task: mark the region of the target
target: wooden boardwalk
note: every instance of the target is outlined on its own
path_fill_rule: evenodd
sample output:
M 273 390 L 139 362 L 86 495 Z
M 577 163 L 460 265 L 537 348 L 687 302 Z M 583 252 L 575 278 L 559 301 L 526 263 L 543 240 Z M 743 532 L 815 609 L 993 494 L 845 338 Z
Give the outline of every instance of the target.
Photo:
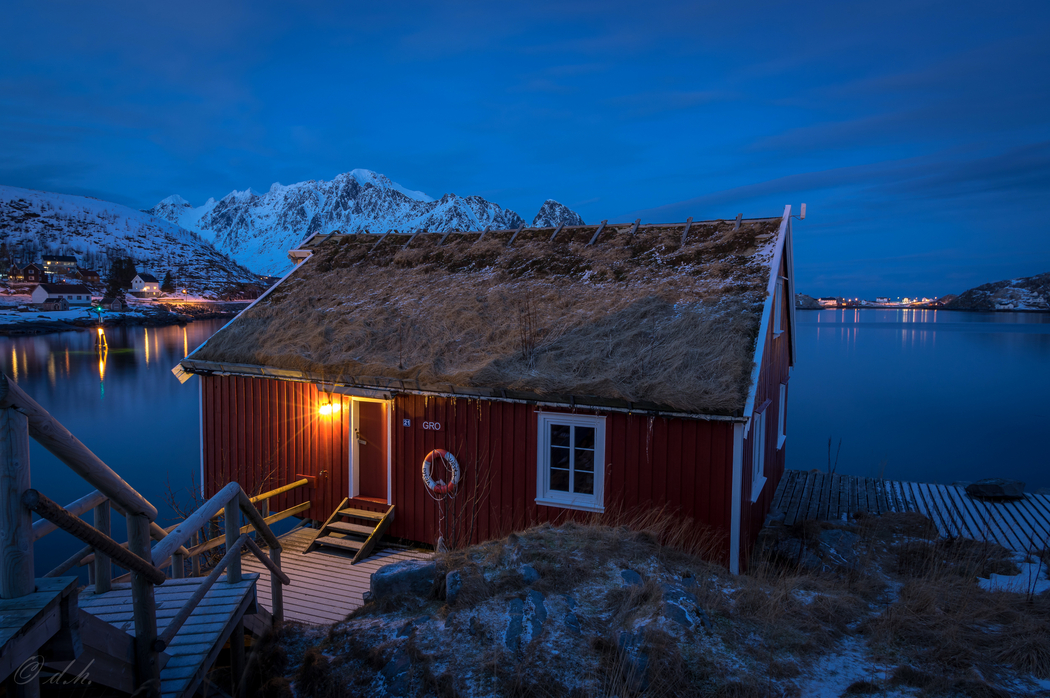
M 996 542 L 1006 548 L 1020 552 L 1050 548 L 1050 495 L 1026 494 L 1023 500 L 995 501 L 971 498 L 960 486 L 905 482 L 792 470 L 786 470 L 774 498 L 771 512 L 784 514 L 784 524 L 791 525 L 808 519 L 829 520 L 845 520 L 858 513 L 919 512 L 930 518 L 942 536 L 960 536 L 972 539 Z
M 354 553 L 328 549 L 321 549 L 304 554 L 317 531 L 313 529 L 299 528 L 279 537 L 282 545 L 281 564 L 282 569 L 293 581 L 283 592 L 285 620 L 314 624 L 330 624 L 342 621 L 348 613 L 363 605 L 363 593 L 368 591 L 371 574 L 388 564 L 408 559 L 427 559 L 431 554 L 401 549 L 379 548 L 369 557 L 355 565 L 350 565 Z M 244 572 L 259 572 L 258 589 L 260 605 L 270 612 L 270 575 L 254 556 L 241 558 Z
M 231 634 L 237 619 L 244 613 L 252 613 L 256 599 L 254 586 L 258 575 L 245 573 L 240 583 L 228 584 L 224 576 L 219 578 L 177 633 L 173 641 L 165 651 L 169 657 L 161 670 L 162 694 L 165 698 L 180 698 L 193 695 Z M 82 590 L 79 597 L 79 608 L 129 634 L 134 634 L 133 607 L 130 584 L 114 584 L 112 591 L 95 595 L 93 585 Z M 158 633 L 162 633 L 205 578 L 181 579 L 169 579 L 155 588 Z

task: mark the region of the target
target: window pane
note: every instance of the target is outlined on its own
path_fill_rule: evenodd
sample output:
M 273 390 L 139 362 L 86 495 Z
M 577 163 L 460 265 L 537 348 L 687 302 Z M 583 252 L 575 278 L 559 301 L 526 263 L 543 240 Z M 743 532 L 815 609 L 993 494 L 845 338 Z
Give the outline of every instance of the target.
M 569 470 L 554 469 L 552 468 L 550 472 L 550 489 L 556 491 L 569 492 Z
M 551 424 L 551 444 L 555 446 L 563 446 L 568 447 L 570 444 L 569 436 L 570 432 L 570 427 L 566 425 Z
M 552 447 L 550 450 L 550 468 L 559 468 L 568 470 L 570 466 L 570 452 L 568 448 Z
M 594 468 L 594 452 L 592 451 L 576 449 L 575 458 L 575 470 L 582 471 L 593 472 Z
M 578 471 L 574 473 L 574 493 L 585 494 L 589 495 L 594 493 L 594 477 L 593 473 L 587 473 Z
M 577 448 L 584 448 L 593 449 L 595 440 L 595 428 L 591 427 L 575 426 L 575 444 Z

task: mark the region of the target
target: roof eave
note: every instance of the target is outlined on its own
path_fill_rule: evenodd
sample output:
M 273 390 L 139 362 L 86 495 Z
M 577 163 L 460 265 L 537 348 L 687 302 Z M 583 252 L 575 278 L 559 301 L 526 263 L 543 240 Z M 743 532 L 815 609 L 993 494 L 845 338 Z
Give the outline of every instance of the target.
M 767 286 L 767 293 L 763 305 L 763 311 L 756 343 L 749 390 L 742 417 L 749 423 L 754 412 L 759 380 L 768 330 L 772 317 L 777 279 L 790 229 L 791 205 L 786 205 L 778 232 L 774 255 L 770 268 L 770 274 Z M 793 332 L 794 328 L 788 328 Z
M 447 384 L 425 384 L 416 380 L 371 376 L 357 376 L 353 382 L 332 382 L 331 378 L 318 373 L 248 364 L 209 361 L 191 358 L 193 354 L 180 362 L 174 371 L 180 369 L 188 374 L 211 375 L 232 375 L 267 378 L 390 392 L 517 402 L 546 406 L 607 410 L 634 414 L 655 415 L 712 421 L 745 422 L 745 417 L 724 414 L 683 411 L 669 406 L 645 402 L 635 403 L 591 396 L 549 395 L 495 388 L 464 387 Z

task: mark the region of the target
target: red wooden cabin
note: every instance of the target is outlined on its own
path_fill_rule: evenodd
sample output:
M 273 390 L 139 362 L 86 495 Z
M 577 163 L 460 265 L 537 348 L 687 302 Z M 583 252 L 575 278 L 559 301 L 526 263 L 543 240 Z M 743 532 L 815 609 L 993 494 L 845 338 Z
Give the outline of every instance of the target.
M 739 571 L 764 521 L 784 467 L 787 385 L 795 353 L 790 206 L 781 217 L 662 225 L 610 225 L 436 234 L 314 235 L 290 256 L 303 262 L 174 370 L 200 376 L 202 479 L 206 496 L 233 480 L 249 491 L 273 490 L 306 475 L 315 485 L 281 494 L 280 510 L 310 500 L 307 518 L 325 522 L 348 496 L 356 509 L 396 512 L 388 535 L 432 545 L 440 537 L 460 543 L 492 539 L 533 523 L 664 506 L 724 534 L 725 564 Z M 458 459 L 462 475 L 452 500 L 429 492 L 421 476 L 422 461 L 435 449 L 445 449 Z M 434 480 L 451 478 L 440 460 L 434 465 Z

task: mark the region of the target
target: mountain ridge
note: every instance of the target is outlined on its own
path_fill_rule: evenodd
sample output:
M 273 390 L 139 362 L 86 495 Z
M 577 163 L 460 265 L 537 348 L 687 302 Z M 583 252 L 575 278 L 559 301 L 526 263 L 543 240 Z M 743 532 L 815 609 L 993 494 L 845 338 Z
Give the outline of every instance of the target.
M 281 274 L 291 266 L 285 254 L 310 235 L 338 230 L 345 233 L 428 230 L 433 232 L 510 228 L 525 224 L 521 216 L 477 195 L 462 197 L 451 192 L 435 199 L 424 193 L 407 189 L 384 175 L 369 170 L 355 169 L 328 180 L 309 180 L 289 185 L 274 183 L 266 193 L 259 193 L 249 189 L 231 192 L 218 200 L 211 198 L 201 206 L 194 207 L 178 194 L 173 194 L 144 212 L 199 234 L 234 259 L 260 273 Z M 543 205 L 537 215 L 575 225 L 582 224 L 582 218 L 566 206 L 549 199 Z
M 1046 311 L 1050 310 L 1050 272 L 1029 277 L 1023 277 L 987 283 L 967 290 L 959 294 L 945 305 L 946 309 L 969 310 L 1037 310 Z

